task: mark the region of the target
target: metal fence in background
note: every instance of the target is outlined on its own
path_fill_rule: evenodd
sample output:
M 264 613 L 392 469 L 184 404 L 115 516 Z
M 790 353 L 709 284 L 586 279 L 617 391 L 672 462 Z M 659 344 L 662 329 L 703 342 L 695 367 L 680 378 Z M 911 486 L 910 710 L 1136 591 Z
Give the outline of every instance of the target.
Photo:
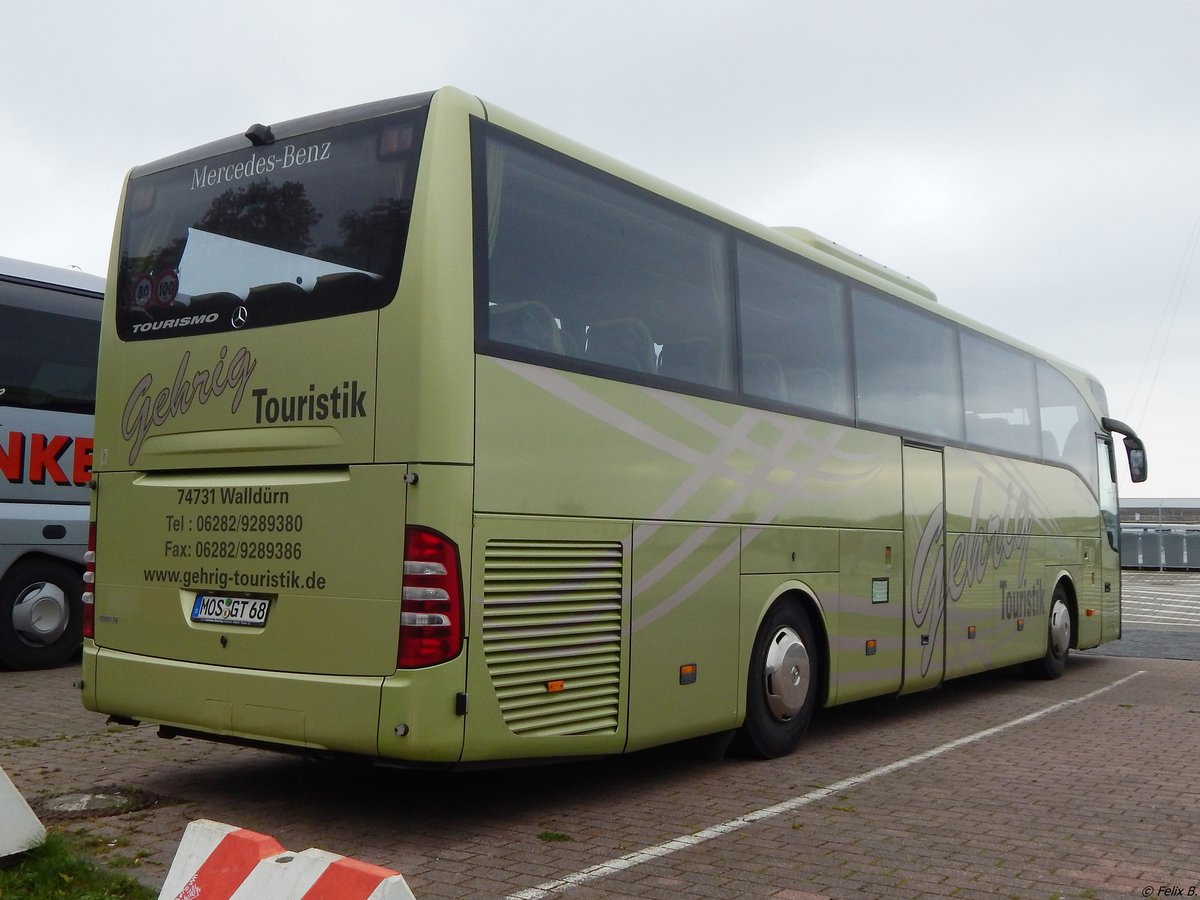
M 1174 571 L 1200 570 L 1200 527 L 1177 526 L 1173 527 L 1123 525 L 1121 529 L 1121 566 L 1125 569 L 1169 570 Z

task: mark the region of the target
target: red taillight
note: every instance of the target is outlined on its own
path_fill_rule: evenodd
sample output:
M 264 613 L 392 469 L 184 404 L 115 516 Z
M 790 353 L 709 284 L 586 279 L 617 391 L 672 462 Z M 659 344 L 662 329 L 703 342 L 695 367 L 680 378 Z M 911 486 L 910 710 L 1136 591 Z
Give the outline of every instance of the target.
M 462 595 L 458 551 L 456 545 L 438 532 L 414 526 L 406 529 L 402 589 L 401 622 L 397 664 L 398 668 L 415 668 L 429 666 L 452 659 L 460 653 L 462 645 Z
M 87 548 L 85 554 L 84 591 L 82 595 L 82 633 L 84 638 L 94 639 L 95 610 L 94 603 L 95 572 L 96 527 L 94 522 L 89 525 Z

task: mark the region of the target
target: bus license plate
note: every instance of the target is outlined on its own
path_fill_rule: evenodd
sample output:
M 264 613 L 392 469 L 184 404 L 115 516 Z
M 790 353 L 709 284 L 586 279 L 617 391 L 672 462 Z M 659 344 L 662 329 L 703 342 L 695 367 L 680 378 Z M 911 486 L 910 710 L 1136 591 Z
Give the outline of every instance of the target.
M 196 595 L 191 615 L 191 621 L 196 622 L 258 627 L 265 626 L 269 605 L 269 600 L 205 595 Z

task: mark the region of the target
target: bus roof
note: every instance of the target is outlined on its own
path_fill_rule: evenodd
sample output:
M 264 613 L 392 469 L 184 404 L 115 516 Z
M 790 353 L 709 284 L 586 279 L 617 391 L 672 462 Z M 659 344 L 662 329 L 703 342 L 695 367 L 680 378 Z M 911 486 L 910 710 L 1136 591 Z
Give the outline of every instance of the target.
M 938 302 L 937 294 L 925 284 L 804 228 L 767 226 L 586 146 L 458 88 L 446 86 L 436 90 L 353 106 L 272 124 L 267 129 L 272 140 L 280 141 L 320 128 L 428 105 L 437 100 L 513 131 L 726 224 L 931 311 L 935 315 L 959 323 L 1047 361 L 1073 381 L 1101 417 L 1108 412 L 1098 383 L 1090 373 Z M 244 134 L 229 136 L 131 169 L 130 177 L 146 175 L 246 146 L 246 141 L 265 126 L 254 125 Z M 47 271 L 91 279 L 84 273 L 36 267 Z M 11 262 L 0 257 L 0 273 Z
M 105 278 L 75 269 L 58 267 L 0 256 L 0 279 L 49 285 L 98 294 L 103 294 L 105 287 Z

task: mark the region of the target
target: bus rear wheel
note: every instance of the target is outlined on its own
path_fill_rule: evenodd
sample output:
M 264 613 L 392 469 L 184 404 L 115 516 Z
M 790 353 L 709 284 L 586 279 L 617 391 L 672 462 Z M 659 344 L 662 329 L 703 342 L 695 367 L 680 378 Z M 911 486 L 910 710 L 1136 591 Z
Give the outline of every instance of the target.
M 1029 670 L 1031 675 L 1049 680 L 1059 678 L 1064 674 L 1072 640 L 1072 621 L 1068 596 L 1065 588 L 1060 582 L 1053 592 L 1048 623 L 1047 648 L 1043 657 L 1030 663 Z
M 775 758 L 793 751 L 810 724 L 816 703 L 820 668 L 820 657 L 812 624 L 805 612 L 792 603 L 784 602 L 773 607 L 759 628 L 751 658 L 748 676 L 746 717 L 738 736 L 738 746 L 743 752 L 762 758 Z
M 10 668 L 23 670 L 56 666 L 66 661 L 80 645 L 82 580 L 80 574 L 61 562 L 45 559 L 29 559 L 14 565 L 0 582 L 0 663 Z

